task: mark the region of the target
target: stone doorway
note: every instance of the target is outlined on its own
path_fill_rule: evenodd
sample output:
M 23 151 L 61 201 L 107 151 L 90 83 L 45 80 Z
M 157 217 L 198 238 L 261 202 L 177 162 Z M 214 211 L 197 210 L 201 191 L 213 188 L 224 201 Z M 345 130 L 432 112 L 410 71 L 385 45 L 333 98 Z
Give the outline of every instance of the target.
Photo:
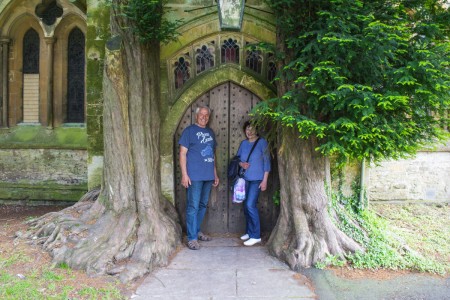
M 257 96 L 248 90 L 232 82 L 226 82 L 210 90 L 198 98 L 189 106 L 179 124 L 174 137 L 175 177 L 175 203 L 184 227 L 185 225 L 186 191 L 181 185 L 181 173 L 179 165 L 179 150 L 178 141 L 183 130 L 195 122 L 194 109 L 200 105 L 208 105 L 212 111 L 209 123 L 216 135 L 218 146 L 216 153 L 216 162 L 218 175 L 220 179 L 220 185 L 212 190 L 207 212 L 202 227 L 202 231 L 210 233 L 242 233 L 245 229 L 245 220 L 242 204 L 232 204 L 231 198 L 230 184 L 227 179 L 226 172 L 229 159 L 237 152 L 240 142 L 245 138 L 242 128 L 243 123 L 249 119 L 248 113 L 260 100 Z M 278 216 L 278 208 L 273 201 L 273 193 L 279 189 L 279 184 L 276 160 L 272 156 L 272 171 L 269 178 L 268 190 L 261 193 L 258 204 L 261 221 L 261 231 L 266 232 L 271 231 L 274 226 Z

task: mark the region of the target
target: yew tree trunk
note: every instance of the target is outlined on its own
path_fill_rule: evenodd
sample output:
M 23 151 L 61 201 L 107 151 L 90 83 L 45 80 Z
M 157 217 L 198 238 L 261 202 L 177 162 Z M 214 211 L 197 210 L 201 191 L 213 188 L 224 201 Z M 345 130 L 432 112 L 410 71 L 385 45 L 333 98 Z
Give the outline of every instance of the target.
M 90 196 L 97 201 L 91 199 L 80 201 L 75 205 L 60 212 L 46 215 L 32 222 L 34 229 L 28 235 L 53 253 L 54 261 L 67 263 L 71 268 L 84 269 L 90 274 L 118 274 L 123 282 L 139 277 L 150 271 L 155 267 L 167 264 L 170 255 L 181 242 L 181 230 L 176 211 L 172 204 L 162 196 L 161 190 L 159 145 L 160 137 L 159 42 L 143 45 L 126 29 L 130 27 L 126 19 L 112 17 L 111 22 L 112 39 L 107 43 L 103 80 L 104 112 L 104 173 L 103 184 L 100 192 Z
M 328 211 L 328 199 L 325 186 L 326 182 L 326 159 L 314 149 L 318 146 L 316 138 L 298 139 L 298 132 L 291 128 L 284 128 L 281 137 L 281 145 L 278 156 L 279 174 L 281 191 L 280 214 L 276 225 L 267 244 L 268 248 L 271 253 L 287 263 L 292 269 L 297 270 L 304 267 L 309 267 L 326 258 L 327 254 L 341 256 L 345 253 L 363 249 L 358 244 L 337 228 Z

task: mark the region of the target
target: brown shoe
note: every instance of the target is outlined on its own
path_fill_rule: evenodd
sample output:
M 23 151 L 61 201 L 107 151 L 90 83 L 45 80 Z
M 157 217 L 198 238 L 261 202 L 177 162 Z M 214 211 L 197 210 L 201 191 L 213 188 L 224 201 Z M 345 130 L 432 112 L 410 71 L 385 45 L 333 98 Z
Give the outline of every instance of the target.
M 201 232 L 199 232 L 198 235 L 198 240 L 203 241 L 211 241 L 212 239 L 212 238 L 206 235 Z
M 194 250 L 199 250 L 200 248 L 200 246 L 197 240 L 191 240 L 187 242 L 187 245 L 189 249 Z

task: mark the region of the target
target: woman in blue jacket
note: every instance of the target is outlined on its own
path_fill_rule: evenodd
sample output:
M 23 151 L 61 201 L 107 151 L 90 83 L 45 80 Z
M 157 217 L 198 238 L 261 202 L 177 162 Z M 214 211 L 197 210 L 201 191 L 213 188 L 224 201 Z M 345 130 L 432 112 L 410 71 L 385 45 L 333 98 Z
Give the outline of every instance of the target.
M 240 239 L 245 240 L 244 245 L 251 246 L 261 242 L 260 229 L 260 222 L 257 204 L 260 191 L 265 191 L 267 188 L 267 182 L 270 169 L 270 158 L 268 144 L 266 140 L 258 135 L 257 131 L 248 120 L 243 127 L 247 139 L 240 144 L 237 154 L 241 158 L 241 162 L 239 164 L 245 171 L 244 178 L 246 181 L 246 198 L 244 201 L 244 212 L 246 219 L 246 233 Z M 253 151 L 247 161 L 244 161 L 248 156 L 252 148 L 255 143 L 257 143 Z

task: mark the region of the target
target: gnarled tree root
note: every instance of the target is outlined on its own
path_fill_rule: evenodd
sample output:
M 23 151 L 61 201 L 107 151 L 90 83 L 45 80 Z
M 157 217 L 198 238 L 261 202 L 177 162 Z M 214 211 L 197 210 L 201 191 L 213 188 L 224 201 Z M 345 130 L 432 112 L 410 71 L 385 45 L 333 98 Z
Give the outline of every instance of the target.
M 123 283 L 140 277 L 151 271 L 154 267 L 166 265 L 170 255 L 180 243 L 181 237 L 181 231 L 173 212 L 166 214 L 167 211 L 171 211 L 173 207 L 165 207 L 162 212 L 151 212 L 156 215 L 153 222 L 142 221 L 142 216 L 134 210 L 128 209 L 117 214 L 107 209 L 97 200 L 100 190 L 90 192 L 74 205 L 57 212 L 52 212 L 27 222 L 30 227 L 26 234 L 16 234 L 21 238 L 29 239 L 30 243 L 42 245 L 44 249 L 52 253 L 54 266 L 63 262 L 73 269 L 85 269 L 87 274 L 92 276 L 108 274 L 118 276 Z

